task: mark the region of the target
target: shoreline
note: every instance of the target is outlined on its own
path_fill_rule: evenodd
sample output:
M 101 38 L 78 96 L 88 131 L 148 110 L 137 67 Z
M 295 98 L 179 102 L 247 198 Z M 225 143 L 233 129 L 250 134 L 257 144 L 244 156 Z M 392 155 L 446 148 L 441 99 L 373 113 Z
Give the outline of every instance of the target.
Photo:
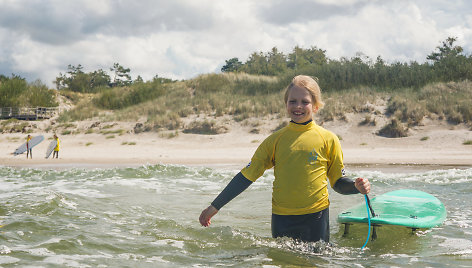
M 0 167 L 20 168 L 62 170 L 75 168 L 82 169 L 92 169 L 137 168 L 145 166 L 164 165 L 170 165 L 207 168 L 229 170 L 237 170 L 242 169 L 244 165 L 214 163 L 210 164 L 196 163 L 183 163 L 145 162 L 147 163 L 139 162 L 102 163 L 80 162 L 71 160 L 53 163 L 9 163 L 0 165 Z M 471 169 L 472 165 L 424 164 L 389 164 L 367 163 L 360 163 L 352 164 L 346 163 L 345 166 L 347 170 L 354 171 L 379 171 L 385 173 L 409 173 L 424 172 L 438 170 L 444 170 L 457 169 L 462 170 L 467 169 Z
M 187 150 L 184 158 L 180 149 L 173 150 L 163 149 L 166 154 L 159 154 L 154 157 L 147 155 L 126 157 L 129 153 L 128 148 L 121 148 L 110 150 L 110 155 L 99 155 L 86 158 L 60 152 L 59 159 L 43 158 L 33 149 L 33 159 L 26 159 L 25 153 L 17 156 L 0 156 L 0 166 L 21 167 L 72 167 L 76 166 L 85 167 L 132 167 L 161 164 L 211 167 L 215 166 L 234 167 L 242 167 L 248 164 L 256 148 L 247 146 L 234 149 L 232 157 L 227 157 L 224 151 L 231 149 L 221 148 L 209 149 L 195 148 Z M 343 150 L 345 166 L 354 169 L 396 169 L 400 167 L 408 169 L 416 168 L 429 170 L 433 169 L 472 168 L 472 155 L 466 151 L 456 151 L 452 154 L 441 154 L 442 158 L 435 157 L 433 150 L 402 150 L 390 148 L 369 149 L 359 148 Z M 141 151 L 138 145 L 133 151 Z M 83 152 L 76 152 L 82 155 Z
M 25 153 L 14 157 L 11 153 L 25 141 L 26 133 L 5 133 L 0 136 L 0 166 L 14 167 L 53 168 L 71 168 L 75 167 L 92 168 L 134 167 L 146 165 L 167 164 L 240 169 L 247 165 L 259 145 L 271 132 L 274 126 L 269 126 L 258 133 L 250 133 L 250 128 L 234 124 L 227 133 L 211 135 L 178 133 L 175 137 L 169 138 L 163 133 L 148 132 L 136 134 L 132 133 L 124 133 L 117 135 L 106 135 L 98 133 L 84 134 L 59 135 L 60 143 L 59 159 L 45 159 L 45 153 L 54 133 L 48 133 L 39 129 L 31 136 L 43 135 L 45 140 L 33 148 L 33 159 L 26 159 Z M 436 121 L 427 121 L 425 125 L 411 129 L 409 137 L 400 138 L 387 138 L 376 135 L 377 127 L 358 126 L 359 119 L 351 119 L 347 121 L 335 121 L 326 123 L 322 126 L 339 136 L 344 156 L 344 163 L 347 169 L 390 170 L 396 172 L 422 170 L 472 168 L 472 145 L 465 145 L 464 141 L 472 140 L 472 131 L 466 126 L 452 126 Z M 267 125 L 274 122 L 268 121 Z

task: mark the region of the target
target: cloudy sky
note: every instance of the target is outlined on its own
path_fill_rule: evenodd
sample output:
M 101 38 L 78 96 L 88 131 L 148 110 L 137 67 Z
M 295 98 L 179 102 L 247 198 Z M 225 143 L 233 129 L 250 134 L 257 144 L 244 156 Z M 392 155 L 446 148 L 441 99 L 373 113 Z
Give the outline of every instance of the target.
M 54 88 L 52 81 L 60 74 L 67 72 L 67 66 L 81 64 L 86 72 L 102 69 L 107 71 L 116 62 L 129 69 L 134 80 L 139 74 L 147 81 L 156 75 L 176 79 L 188 79 L 203 73 L 218 72 L 227 59 L 237 57 L 244 63 L 252 52 L 268 52 L 273 46 L 288 55 L 296 45 L 307 49 L 314 46 L 325 50 L 330 58 L 353 57 L 358 51 L 374 59 L 379 55 L 388 62 L 416 60 L 423 63 L 427 56 L 449 36 L 457 37 L 466 54 L 472 54 L 472 1 L 428 0 L 193 0 L 66 0 L 0 0 L 0 73 L 8 76 L 14 73 L 33 81 L 37 79 Z

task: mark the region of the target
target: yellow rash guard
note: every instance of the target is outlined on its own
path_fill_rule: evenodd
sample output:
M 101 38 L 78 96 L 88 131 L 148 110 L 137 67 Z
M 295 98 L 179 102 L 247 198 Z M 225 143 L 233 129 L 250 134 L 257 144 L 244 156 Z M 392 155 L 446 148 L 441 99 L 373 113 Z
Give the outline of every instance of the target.
M 54 149 L 54 151 L 59 151 L 60 147 L 59 146 L 59 139 L 56 139 L 56 143 L 57 141 L 56 146 Z
M 268 169 L 274 167 L 274 177 L 272 199 L 272 213 L 279 215 L 303 215 L 321 211 L 329 206 L 327 183 L 328 178 L 332 187 L 340 177 L 344 176 L 343 156 L 339 140 L 336 135 L 312 122 L 302 125 L 291 122 L 285 127 L 272 134 L 261 143 L 253 156 L 249 165 L 240 171 L 250 181 L 256 181 Z
M 27 147 L 28 151 L 30 149 L 29 146 L 29 141 L 33 138 L 31 137 L 27 137 L 26 139 Z

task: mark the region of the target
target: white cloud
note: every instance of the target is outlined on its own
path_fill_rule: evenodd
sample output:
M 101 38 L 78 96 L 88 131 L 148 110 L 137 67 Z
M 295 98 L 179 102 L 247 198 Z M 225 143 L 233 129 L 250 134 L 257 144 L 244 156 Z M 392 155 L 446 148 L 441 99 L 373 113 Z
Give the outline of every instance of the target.
M 410 0 L 390 1 L 346 0 L 340 1 L 316 0 L 248 0 L 194 1 L 190 0 L 170 1 L 161 0 L 125 1 L 102 0 L 68 1 L 51 0 L 47 1 L 12 1 L 0 0 L 0 73 L 8 75 L 12 73 L 19 74 L 30 80 L 40 79 L 51 86 L 56 76 L 67 71 L 67 65 L 83 65 L 86 72 L 101 69 L 107 70 L 116 62 L 131 69 L 133 78 L 140 74 L 146 81 L 156 75 L 178 79 L 191 78 L 198 74 L 218 71 L 228 58 L 237 57 L 244 62 L 252 52 L 267 52 L 274 46 L 284 53 L 290 53 L 296 45 L 308 48 L 314 46 L 326 50 L 329 58 L 353 57 L 356 52 L 362 52 L 374 59 L 379 55 L 389 61 L 421 61 L 449 36 L 459 37 L 458 44 L 464 47 L 466 53 L 472 53 L 472 3 L 440 0 Z

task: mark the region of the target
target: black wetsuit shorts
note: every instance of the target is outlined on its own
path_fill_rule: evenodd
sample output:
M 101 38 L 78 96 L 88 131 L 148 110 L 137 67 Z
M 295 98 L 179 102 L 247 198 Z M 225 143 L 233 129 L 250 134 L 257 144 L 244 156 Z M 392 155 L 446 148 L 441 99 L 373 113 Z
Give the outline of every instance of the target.
M 315 213 L 302 215 L 282 215 L 272 214 L 272 235 L 274 238 L 279 237 L 288 237 L 307 242 L 316 242 L 320 240 L 327 242 L 329 242 L 329 208 Z

